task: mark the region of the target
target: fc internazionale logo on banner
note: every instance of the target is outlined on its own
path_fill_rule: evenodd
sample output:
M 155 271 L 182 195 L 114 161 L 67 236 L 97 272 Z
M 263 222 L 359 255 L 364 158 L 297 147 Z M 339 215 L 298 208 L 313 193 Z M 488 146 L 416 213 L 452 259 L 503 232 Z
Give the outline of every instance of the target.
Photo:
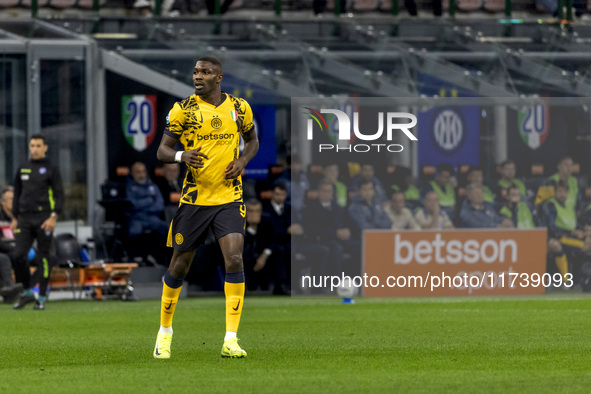
M 122 131 L 127 142 L 135 149 L 139 151 L 145 150 L 154 141 L 156 134 L 157 122 L 156 117 L 157 105 L 157 99 L 155 95 L 127 95 L 121 97 L 122 111 Z

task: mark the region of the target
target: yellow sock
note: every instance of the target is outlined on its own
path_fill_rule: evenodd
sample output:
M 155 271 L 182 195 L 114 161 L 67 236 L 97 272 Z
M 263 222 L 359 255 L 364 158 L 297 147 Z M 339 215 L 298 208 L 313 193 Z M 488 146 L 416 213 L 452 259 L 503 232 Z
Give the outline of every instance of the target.
M 226 305 L 226 331 L 237 332 L 240 320 L 243 304 L 245 288 L 245 282 L 235 283 L 225 282 L 224 291 L 225 289 Z
M 564 278 L 568 272 L 568 263 L 567 258 L 565 254 L 563 254 L 563 255 L 555 257 L 555 263 L 558 269 Z
M 166 283 L 163 283 L 163 291 L 161 301 L 161 317 L 160 321 L 162 327 L 171 327 L 174 313 L 182 287 L 174 288 L 169 287 Z

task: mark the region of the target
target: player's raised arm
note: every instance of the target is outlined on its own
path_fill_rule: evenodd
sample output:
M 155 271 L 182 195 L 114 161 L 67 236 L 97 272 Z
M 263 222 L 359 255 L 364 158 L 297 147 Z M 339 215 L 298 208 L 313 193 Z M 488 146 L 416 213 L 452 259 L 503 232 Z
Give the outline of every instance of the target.
M 164 134 L 163 136 L 157 152 L 157 159 L 165 163 L 184 162 L 195 168 L 203 168 L 204 164 L 203 159 L 208 159 L 208 156 L 200 152 L 202 147 L 197 147 L 196 149 L 187 151 L 176 151 L 174 148 L 178 141 L 178 140 L 168 135 Z

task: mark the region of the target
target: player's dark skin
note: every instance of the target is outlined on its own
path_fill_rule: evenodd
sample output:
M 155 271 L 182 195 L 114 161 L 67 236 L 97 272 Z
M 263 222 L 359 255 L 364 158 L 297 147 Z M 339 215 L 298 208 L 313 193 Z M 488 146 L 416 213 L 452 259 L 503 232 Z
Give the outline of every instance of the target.
M 195 92 L 202 100 L 214 105 L 219 105 L 222 100 L 222 95 L 220 84 L 223 78 L 222 69 L 209 62 L 198 61 L 193 70 L 193 81 L 195 88 Z M 244 237 L 241 233 L 229 233 L 218 240 L 224 259 L 226 272 L 239 272 L 244 270 L 242 256 Z M 241 174 L 247 164 L 255 155 L 258 150 L 259 144 L 256 133 L 252 132 L 247 136 L 242 136 L 245 142 L 242 156 L 228 164 L 225 170 L 224 179 L 235 179 Z M 195 250 L 183 252 L 174 250 L 168 271 L 174 278 L 182 278 L 186 276 L 194 257 Z M 166 163 L 173 163 L 176 152 L 174 148 L 178 140 L 167 135 L 163 135 L 157 154 L 159 160 Z M 204 161 L 210 158 L 201 152 L 201 146 L 182 153 L 182 161 L 197 169 L 204 167 Z

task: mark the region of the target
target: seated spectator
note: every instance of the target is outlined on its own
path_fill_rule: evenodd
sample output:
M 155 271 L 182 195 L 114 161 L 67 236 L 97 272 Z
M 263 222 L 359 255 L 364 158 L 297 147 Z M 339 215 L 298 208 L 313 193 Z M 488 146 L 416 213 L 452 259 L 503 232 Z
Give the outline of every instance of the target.
M 375 198 L 381 203 L 387 200 L 387 196 L 381 182 L 375 175 L 375 170 L 373 164 L 368 163 L 361 164 L 360 172 L 352 177 L 350 185 L 349 190 L 354 192 L 360 191 L 361 183 L 365 181 L 372 181 L 374 188 Z
M 251 199 L 246 202 L 246 224 L 243 257 L 246 279 L 246 285 L 249 290 L 268 290 L 271 280 L 279 281 L 286 276 L 285 270 L 287 265 L 285 261 L 284 250 L 275 241 L 275 235 L 273 227 L 266 217 L 262 215 L 263 210 L 261 202 L 255 199 Z M 276 286 L 278 291 L 280 287 Z
M 568 187 L 568 194 L 566 202 L 567 204 L 576 210 L 580 199 L 579 187 L 577 178 L 572 175 L 573 159 L 569 156 L 565 156 L 560 159 L 557 165 L 558 172 L 549 177 L 538 190 L 536 197 L 535 204 L 536 206 L 554 196 L 556 185 L 560 182 L 565 183 Z
M 292 252 L 292 236 L 299 242 L 304 236 L 304 231 L 302 226 L 298 217 L 294 218 L 296 222 L 292 223 L 292 209 L 290 205 L 286 203 L 287 195 L 287 189 L 284 183 L 277 182 L 274 186 L 270 201 L 263 203 L 263 209 L 264 215 L 272 226 L 276 242 L 285 252 L 285 256 L 290 256 Z M 290 268 L 286 267 L 283 273 L 279 268 L 275 292 L 280 293 L 284 292 L 289 282 Z M 286 264 L 289 264 L 289 258 L 286 257 Z
M 344 183 L 339 181 L 339 169 L 338 165 L 334 163 L 330 163 L 324 167 L 323 172 L 325 179 L 329 181 L 333 186 L 333 196 L 334 202 L 341 207 L 346 207 L 348 196 L 347 188 Z
M 327 246 L 330 249 L 328 261 L 320 262 L 313 269 L 315 275 L 339 275 L 343 272 L 348 271 L 343 268 L 343 256 L 346 251 L 355 255 L 358 255 L 360 251 L 360 245 L 350 241 L 351 237 L 351 232 L 345 223 L 345 212 L 343 208 L 334 202 L 334 190 L 332 182 L 326 179 L 320 182 L 318 186 L 318 200 L 314 200 L 304 209 L 303 216 L 303 226 L 307 229 L 308 239 L 312 242 Z
M 359 194 L 354 197 L 348 209 L 349 215 L 355 226 L 357 238 L 359 238 L 364 229 L 390 229 L 393 223 L 385 212 L 381 201 L 375 195 L 375 190 L 373 180 L 364 179 L 359 182 Z
M 534 215 L 528 204 L 525 202 L 518 186 L 511 184 L 506 190 L 505 202 L 499 211 L 501 215 L 512 220 L 514 227 L 522 229 L 532 229 L 536 227 L 536 224 L 534 219 Z
M 400 167 L 398 166 L 395 171 L 393 181 L 390 187 L 390 190 L 403 192 L 405 197 L 406 205 L 413 213 L 421 206 L 421 195 L 420 191 L 413 183 L 413 178 L 410 169 L 405 167 Z
M 406 207 L 405 194 L 399 191 L 394 191 L 391 195 L 390 203 L 385 206 L 384 210 L 392 222 L 391 230 L 419 230 L 420 226 L 416 222 L 411 211 Z
M 165 219 L 168 224 L 174 217 L 179 205 L 179 200 L 171 201 L 171 196 L 174 196 L 174 193 L 182 193 L 182 179 L 180 179 L 180 165 L 177 163 L 166 163 L 163 167 L 163 177 L 157 180 L 157 185 L 163 197 L 165 208 Z
M 0 192 L 0 222 L 6 222 L 11 223 L 13 218 L 12 210 L 14 194 L 14 188 L 11 186 L 3 188 Z
M 298 214 L 301 213 L 304 203 L 307 191 L 310 189 L 310 185 L 307 174 L 303 170 L 301 161 L 298 155 L 287 156 L 287 167 L 277 179 L 274 183 L 282 183 L 286 186 L 287 194 L 286 203 L 292 207 Z
M 0 294 L 3 298 L 4 303 L 12 303 L 17 299 L 19 294 L 23 289 L 21 284 L 14 284 L 12 276 L 12 269 L 16 259 L 14 239 L 5 239 L 5 234 L 0 233 L 1 238 L 0 243 Z M 0 222 L 9 225 L 12 220 L 12 206 L 14 195 L 14 191 L 12 187 L 5 187 L 0 192 Z
M 448 163 L 442 163 L 437 168 L 437 173 L 435 179 L 428 184 L 422 191 L 422 195 L 425 196 L 428 192 L 432 191 L 436 193 L 438 197 L 440 206 L 447 214 L 452 221 L 456 218 L 456 188 L 452 176 L 454 172 L 454 168 Z
M 180 178 L 180 165 L 177 163 L 167 163 L 162 167 L 163 171 L 163 176 L 157 183 L 163 198 L 165 206 L 172 204 L 173 205 L 178 206 L 178 201 L 171 203 L 170 194 L 173 193 L 182 193 L 182 185 L 183 181 Z
M 446 229 L 450 229 L 454 228 L 453 223 L 445 211 L 440 208 L 438 195 L 433 190 L 425 194 L 423 201 L 424 208 L 420 209 L 415 215 L 415 220 L 421 229 L 425 230 L 440 229 L 438 230 Z
M 519 190 L 523 197 L 527 197 L 527 190 L 524 182 L 516 178 L 516 166 L 514 160 L 505 160 L 500 166 L 500 171 L 501 177 L 497 183 L 496 195 L 501 196 L 503 195 L 502 191 L 508 189 L 511 185 L 515 185 Z
M 168 228 L 166 222 L 162 219 L 164 214 L 164 200 L 158 188 L 149 178 L 145 164 L 136 161 L 131 168 L 131 173 L 127 180 L 126 187 L 126 194 L 132 205 L 129 210 L 129 214 L 128 235 L 132 244 L 133 254 L 141 255 L 146 257 L 150 254 L 162 264 L 164 259 L 161 253 L 163 253 L 163 247 Z M 149 236 L 155 238 L 150 242 L 138 242 L 138 237 L 142 235 Z
M 464 227 L 471 228 L 491 228 L 496 227 L 509 228 L 513 227 L 513 221 L 498 214 L 492 204 L 484 201 L 484 193 L 481 185 L 471 185 L 473 184 L 467 186 L 467 199 L 463 202 L 460 213 L 460 219 Z
M 588 252 L 591 248 L 591 243 L 589 239 L 585 239 L 584 232 L 579 228 L 576 213 L 574 207 L 568 204 L 569 191 L 569 187 L 566 182 L 560 181 L 555 185 L 555 196 L 548 199 L 543 207 L 544 217 L 548 231 L 548 249 L 554 256 L 556 266 L 563 277 L 566 281 L 566 276 L 569 271 L 567 254 L 565 252 L 573 254 L 580 252 Z
M 490 188 L 482 183 L 484 179 L 482 168 L 479 166 L 470 166 L 467 174 L 467 178 L 468 184 L 471 184 L 481 186 L 483 190 L 484 201 L 490 203 L 495 203 L 495 197 Z

